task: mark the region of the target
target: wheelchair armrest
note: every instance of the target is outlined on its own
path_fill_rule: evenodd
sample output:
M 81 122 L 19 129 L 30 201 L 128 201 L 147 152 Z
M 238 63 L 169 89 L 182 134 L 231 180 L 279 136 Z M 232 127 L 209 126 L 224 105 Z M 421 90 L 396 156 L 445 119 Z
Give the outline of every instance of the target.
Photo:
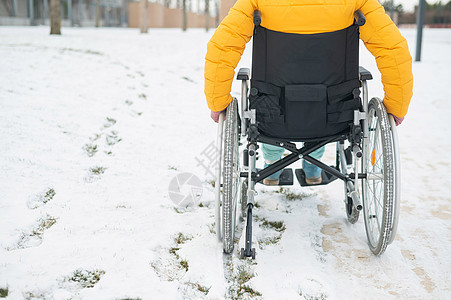
M 237 76 L 237 80 L 249 80 L 250 76 L 250 69 L 248 68 L 240 68 Z
M 360 80 L 364 81 L 365 80 L 372 80 L 373 78 L 371 72 L 364 68 L 365 67 L 359 66 L 359 74 Z

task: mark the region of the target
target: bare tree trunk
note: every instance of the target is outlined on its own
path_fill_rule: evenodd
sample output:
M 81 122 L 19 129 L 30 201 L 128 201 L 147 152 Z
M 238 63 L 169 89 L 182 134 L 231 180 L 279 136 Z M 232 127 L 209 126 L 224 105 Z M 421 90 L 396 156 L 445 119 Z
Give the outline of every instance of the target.
M 61 17 L 60 4 L 60 0 L 50 0 L 50 25 L 51 29 L 50 34 L 56 34 L 60 35 L 61 33 Z
M 209 6 L 210 2 L 209 0 L 205 0 L 205 28 L 208 33 L 209 28 L 210 14 L 210 8 Z
M 219 4 L 218 2 L 220 1 L 216 0 L 215 3 L 216 18 L 215 19 L 215 27 L 218 27 L 220 22 L 219 21 L 220 16 L 219 13 Z
M 188 0 L 183 0 L 182 3 L 182 30 L 185 31 L 187 30 L 187 12 L 186 1 Z
M 13 7 L 13 3 L 9 1 L 5 0 L 0 1 L 2 2 L 4 7 L 7 12 L 8 16 L 15 16 L 15 12 Z
M 96 0 L 96 6 L 95 23 L 95 27 L 99 27 L 100 17 L 100 0 Z
M 140 32 L 143 33 L 147 33 L 148 31 L 148 18 L 147 20 L 148 12 L 148 0 L 140 0 Z

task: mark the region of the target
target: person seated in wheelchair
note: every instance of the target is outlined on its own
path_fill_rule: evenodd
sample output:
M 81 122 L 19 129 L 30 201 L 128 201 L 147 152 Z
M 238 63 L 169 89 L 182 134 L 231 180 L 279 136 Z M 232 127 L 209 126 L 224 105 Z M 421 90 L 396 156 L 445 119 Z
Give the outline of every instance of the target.
M 314 0 L 238 0 L 217 29 L 208 44 L 205 65 L 205 93 L 212 120 L 218 122 L 219 114 L 224 111 L 232 100 L 230 93 L 235 69 L 247 43 L 254 36 L 254 42 L 250 99 L 250 108 L 257 108 L 257 121 L 261 130 L 266 134 L 285 138 L 292 141 L 303 141 L 314 140 L 315 135 L 335 134 L 346 127 L 352 120 L 351 112 L 359 107 L 347 107 L 348 111 L 328 113 L 332 106 L 330 98 L 331 91 L 346 86 L 351 93 L 340 98 L 342 109 L 358 96 L 354 91 L 360 87 L 358 71 L 358 36 L 363 41 L 367 49 L 375 56 L 378 68 L 381 73 L 385 94 L 383 101 L 388 113 L 393 115 L 396 125 L 402 124 L 412 96 L 413 77 L 412 72 L 412 61 L 406 41 L 377 0 L 356 0 L 337 2 Z M 281 159 L 284 148 L 263 143 L 261 147 L 266 167 Z M 321 184 L 321 168 L 302 160 L 306 183 L 310 185 Z M 264 185 L 278 185 L 281 170 L 264 179 Z M 361 11 L 366 19 L 366 23 L 361 27 L 354 26 L 356 11 Z M 316 159 L 321 159 L 325 151 L 324 146 L 309 154 Z M 302 103 L 298 100 L 289 100 L 292 94 L 297 97 L 303 96 L 312 98 Z M 261 13 L 261 24 L 255 24 L 253 17 L 256 10 Z M 293 128 L 306 133 L 297 134 L 288 132 Z M 333 39 L 345 39 L 343 43 Z M 276 110 L 270 106 L 279 105 Z M 294 35 L 305 37 L 290 38 Z M 320 109 L 328 112 L 321 113 Z M 354 35 L 357 42 L 353 42 Z

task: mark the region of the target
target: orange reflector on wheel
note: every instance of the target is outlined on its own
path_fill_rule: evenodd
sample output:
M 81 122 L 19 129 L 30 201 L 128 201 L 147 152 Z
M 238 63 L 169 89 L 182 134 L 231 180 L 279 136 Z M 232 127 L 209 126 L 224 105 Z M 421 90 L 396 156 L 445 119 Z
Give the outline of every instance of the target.
M 374 148 L 371 155 L 371 163 L 373 167 L 375 164 L 375 157 L 376 153 Z

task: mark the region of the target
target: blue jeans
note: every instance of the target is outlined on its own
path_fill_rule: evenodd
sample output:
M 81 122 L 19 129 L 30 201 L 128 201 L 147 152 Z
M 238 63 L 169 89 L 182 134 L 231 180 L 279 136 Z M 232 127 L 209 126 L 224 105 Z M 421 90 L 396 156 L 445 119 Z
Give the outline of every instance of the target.
M 265 144 L 261 143 L 261 147 L 265 161 L 265 167 L 270 164 L 281 159 L 283 153 L 284 153 L 285 149 L 281 147 Z M 307 161 L 303 160 L 302 167 L 307 178 L 317 178 L 321 176 L 322 169 L 314 165 L 307 162 Z M 325 152 L 325 146 L 324 146 L 314 151 L 309 155 L 314 158 L 320 160 Z M 271 179 L 276 179 L 280 176 L 280 172 L 276 172 L 276 173 L 270 176 Z

